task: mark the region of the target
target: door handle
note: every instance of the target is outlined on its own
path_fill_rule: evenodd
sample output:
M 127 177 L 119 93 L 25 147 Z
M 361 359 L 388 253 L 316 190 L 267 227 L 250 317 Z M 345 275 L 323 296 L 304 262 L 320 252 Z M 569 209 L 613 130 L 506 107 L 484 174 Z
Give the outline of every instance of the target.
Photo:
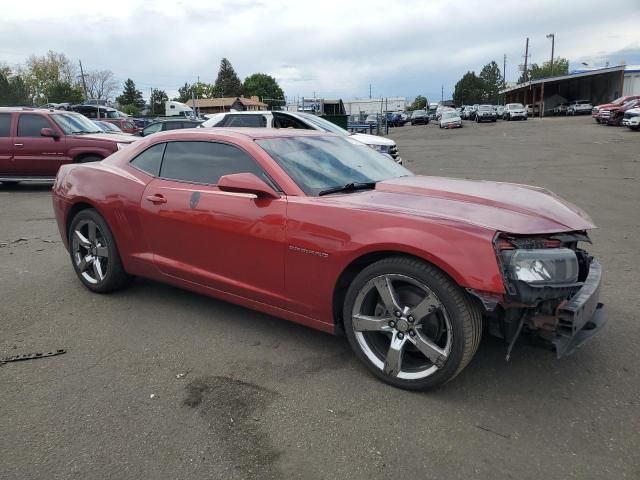
M 21 143 L 14 143 L 14 146 L 17 147 L 22 147 L 25 145 Z
M 151 202 L 155 204 L 167 203 L 167 199 L 163 196 L 159 194 L 155 194 L 146 197 L 146 200 Z

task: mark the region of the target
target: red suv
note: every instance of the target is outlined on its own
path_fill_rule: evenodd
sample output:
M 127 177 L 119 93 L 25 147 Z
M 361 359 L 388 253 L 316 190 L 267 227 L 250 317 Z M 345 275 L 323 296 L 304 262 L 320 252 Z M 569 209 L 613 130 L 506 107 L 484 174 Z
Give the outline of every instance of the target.
M 0 108 L 0 183 L 14 183 L 30 180 L 53 180 L 61 164 L 98 161 L 134 142 L 137 138 L 127 135 L 106 134 L 100 131 L 97 126 L 85 117 L 77 113 L 57 110 L 41 110 L 26 108 Z
M 121 130 L 125 133 L 137 135 L 142 131 L 142 128 L 137 127 L 132 118 L 105 118 L 104 119 L 100 119 L 100 121 L 107 122 L 117 126 Z

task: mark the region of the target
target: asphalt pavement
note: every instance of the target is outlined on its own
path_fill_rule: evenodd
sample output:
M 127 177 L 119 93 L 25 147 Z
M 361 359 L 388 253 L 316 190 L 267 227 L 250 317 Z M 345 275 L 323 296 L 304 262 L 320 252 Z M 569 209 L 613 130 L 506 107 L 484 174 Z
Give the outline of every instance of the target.
M 60 240 L 50 204 L 50 185 L 0 186 L 0 356 L 66 348 L 66 355 L 0 365 L 0 479 L 377 479 L 398 478 L 435 479 L 640 479 L 640 294 L 640 134 L 627 129 L 595 125 L 589 117 L 475 124 L 467 121 L 463 129 L 442 131 L 433 125 L 391 129 L 407 167 L 416 173 L 525 183 L 546 187 L 589 212 L 598 226 L 590 252 L 599 258 L 604 268 L 603 298 L 611 321 L 599 335 L 569 358 L 557 361 L 553 353 L 520 342 L 507 363 L 505 344 L 485 335 L 473 361 L 454 381 L 431 393 L 413 393 L 392 388 L 374 379 L 350 352 L 347 341 L 243 308 L 140 278 L 128 290 L 110 295 L 94 295 L 80 285 Z

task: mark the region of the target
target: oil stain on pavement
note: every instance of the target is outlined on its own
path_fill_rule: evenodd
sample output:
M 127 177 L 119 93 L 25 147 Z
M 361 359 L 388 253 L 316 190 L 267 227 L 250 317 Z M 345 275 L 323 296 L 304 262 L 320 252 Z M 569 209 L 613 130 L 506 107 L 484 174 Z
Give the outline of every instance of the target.
M 262 428 L 260 415 L 279 397 L 278 393 L 256 385 L 225 376 L 203 376 L 195 379 L 186 386 L 186 396 L 183 402 L 185 406 L 199 409 L 201 415 L 221 440 L 224 447 L 227 460 L 233 465 L 238 478 L 249 479 L 271 479 L 280 478 L 276 463 L 281 453 L 273 447 L 268 435 Z

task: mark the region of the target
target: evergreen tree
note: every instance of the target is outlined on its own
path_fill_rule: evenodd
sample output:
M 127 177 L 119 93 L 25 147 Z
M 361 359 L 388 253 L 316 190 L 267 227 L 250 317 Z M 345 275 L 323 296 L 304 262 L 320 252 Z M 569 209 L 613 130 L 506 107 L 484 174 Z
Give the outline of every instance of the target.
M 493 61 L 483 67 L 478 77 L 482 80 L 484 89 L 482 102 L 490 104 L 496 104 L 500 103 L 500 96 L 499 92 L 503 87 L 503 83 L 502 74 L 496 62 Z
M 474 72 L 468 71 L 455 85 L 453 96 L 454 103 L 457 105 L 470 105 L 480 103 L 483 101 L 484 95 L 484 83 Z
M 426 108 L 427 104 L 427 98 L 421 95 L 417 95 L 419 96 L 416 96 L 413 102 L 409 107 L 408 109 L 413 111 L 414 110 L 421 110 Z
M 220 67 L 217 78 L 213 87 L 212 96 L 217 97 L 237 97 L 241 95 L 242 91 L 242 83 L 228 59 L 224 58 L 221 61 Z
M 263 102 L 268 104 L 270 109 L 284 103 L 284 93 L 275 78 L 269 75 L 261 73 L 255 73 L 246 78 L 243 84 L 242 89 L 243 94 L 247 97 L 258 96 Z
M 165 90 L 153 89 L 150 98 L 150 107 L 152 115 L 165 115 L 165 102 L 169 100 Z
M 140 108 L 144 106 L 145 102 L 141 91 L 136 89 L 135 82 L 129 78 L 125 81 L 122 95 L 116 98 L 116 100 L 120 106 L 131 105 Z

